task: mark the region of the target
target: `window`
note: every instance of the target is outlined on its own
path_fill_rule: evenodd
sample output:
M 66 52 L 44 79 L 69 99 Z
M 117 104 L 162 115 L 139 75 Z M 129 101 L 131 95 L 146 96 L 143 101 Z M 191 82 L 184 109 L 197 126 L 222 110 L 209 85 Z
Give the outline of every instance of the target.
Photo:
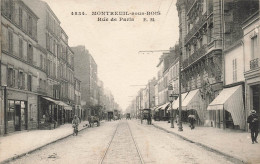
M 40 55 L 40 68 L 43 68 L 43 57 L 44 56 Z
M 28 75 L 27 80 L 27 87 L 28 91 L 32 91 L 32 76 L 30 75 Z
M 3 3 L 2 7 L 3 15 L 7 16 L 7 18 L 11 20 L 13 15 L 13 9 L 14 7 L 13 0 L 3 0 L 2 5 Z
M 19 54 L 20 58 L 23 58 L 23 41 L 20 37 L 19 39 Z
M 29 61 L 32 65 L 33 63 L 33 46 L 30 44 L 28 44 L 28 48 L 27 57 L 28 63 Z
M 208 30 L 208 43 L 210 43 L 211 42 L 213 38 L 212 39 L 213 31 L 213 25 L 211 25 Z
M 251 53 L 252 55 L 251 54 L 252 59 L 255 59 L 258 53 L 257 39 L 257 35 L 251 38 Z
M 14 113 L 15 109 L 14 111 L 15 107 L 14 102 L 13 100 L 8 100 L 8 105 L 9 107 L 7 111 L 7 121 L 14 121 Z
M 28 16 L 28 25 L 27 26 L 29 35 L 32 36 L 32 25 L 33 27 L 32 22 L 32 17 L 30 16 Z
M 25 74 L 21 71 L 19 71 L 18 78 L 18 88 L 21 89 L 25 89 Z
M 23 12 L 21 8 L 19 8 L 19 26 L 22 27 L 23 21 Z
M 7 77 L 8 75 L 7 79 L 7 83 L 8 87 L 14 87 L 15 85 L 15 70 L 12 68 L 8 68 L 8 72 Z
M 8 31 L 8 43 L 9 49 L 8 50 L 11 55 L 13 52 L 13 33 L 10 31 Z
M 233 82 L 237 82 L 237 59 L 233 59 L 232 63 L 233 69 Z

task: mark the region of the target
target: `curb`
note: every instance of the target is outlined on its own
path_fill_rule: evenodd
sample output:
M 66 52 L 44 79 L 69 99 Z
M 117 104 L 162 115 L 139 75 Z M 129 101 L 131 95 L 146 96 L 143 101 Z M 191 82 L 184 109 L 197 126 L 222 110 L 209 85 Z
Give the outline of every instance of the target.
M 182 139 L 195 144 L 202 147 L 203 148 L 209 151 L 211 151 L 215 153 L 223 156 L 227 158 L 232 162 L 236 163 L 237 164 L 242 164 L 246 163 L 243 159 L 236 157 L 226 153 L 220 151 L 216 149 L 201 143 L 193 141 L 183 136 L 172 131 L 170 131 L 157 125 L 151 124 L 155 127 L 168 133 L 170 133 L 180 138 L 182 138 Z
M 53 141 L 47 143 L 43 145 L 33 149 L 24 153 L 17 155 L 14 156 L 6 159 L 2 161 L 0 161 L 0 164 L 3 164 L 8 163 L 12 161 L 22 157 L 26 155 L 34 152 L 38 150 L 54 143 L 69 137 L 73 135 L 74 134 L 68 134 L 70 135 L 66 135 Z M 84 130 L 88 128 L 86 127 L 85 127 L 81 129 L 80 128 L 79 132 Z

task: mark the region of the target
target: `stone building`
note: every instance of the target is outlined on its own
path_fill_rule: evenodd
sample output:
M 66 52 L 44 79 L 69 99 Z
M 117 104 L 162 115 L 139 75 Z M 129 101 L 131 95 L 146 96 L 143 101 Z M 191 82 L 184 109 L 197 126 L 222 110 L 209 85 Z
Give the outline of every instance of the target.
M 250 110 L 256 110 L 258 117 L 260 117 L 260 69 L 259 65 L 260 53 L 260 40 L 259 33 L 260 29 L 259 10 L 253 14 L 247 19 L 243 23 L 243 49 L 244 65 L 245 87 L 245 98 L 246 116 L 248 116 L 250 112 Z
M 0 65 L 1 71 L 1 92 L 0 111 L 1 115 L 0 120 L 0 134 L 8 133 L 16 131 L 34 129 L 38 127 L 38 117 L 39 99 L 38 95 L 44 95 L 47 81 L 46 72 L 45 61 L 47 53 L 38 43 L 37 30 L 38 26 L 37 25 L 38 17 L 23 1 L 19 0 L 14 1 L 12 0 L 1 0 L 1 7 L 1 61 Z
M 74 84 L 75 90 L 74 88 L 75 92 L 75 108 L 73 110 L 73 115 L 75 115 L 75 114 L 81 118 L 82 119 L 87 119 L 84 117 L 85 115 L 81 107 L 81 81 L 75 77 L 74 80 L 75 78 L 75 84 L 74 82 L 75 86 Z
M 176 70 L 177 66 L 176 63 L 178 63 L 178 56 L 175 51 L 175 48 L 171 48 L 169 53 L 163 53 L 163 54 L 160 59 L 158 66 L 157 64 L 158 70 L 157 83 L 155 83 L 155 96 L 157 101 L 156 104 L 157 108 L 155 110 L 156 113 L 155 114 L 161 119 L 165 119 L 167 120 L 169 116 L 169 114 L 168 110 L 170 106 L 169 98 L 169 94 L 168 87 L 170 84 L 176 85 L 178 84 L 173 82 L 177 80 L 175 78 L 173 81 L 173 73 L 177 73 L 172 71 Z
M 85 47 L 86 46 L 79 46 L 75 47 L 71 47 L 74 52 L 75 57 L 74 58 L 76 64 L 77 62 L 77 65 L 75 65 L 75 74 L 77 78 L 81 81 L 81 97 L 84 102 L 85 102 L 84 106 L 82 106 L 83 110 L 86 110 L 86 114 L 90 114 L 90 110 L 93 106 L 98 105 L 98 95 L 97 74 L 97 65 L 95 61 L 91 55 Z
M 46 60 L 47 86 L 46 95 L 40 97 L 39 116 L 40 128 L 45 128 L 51 122 L 51 126 L 55 126 L 62 124 L 69 121 L 70 117 L 72 117 L 72 106 L 74 107 L 75 103 L 74 102 L 74 74 L 73 69 L 74 57 L 73 53 L 68 44 L 68 37 L 64 30 L 61 28 L 60 24 L 61 22 L 46 2 L 39 0 L 23 0 L 36 14 L 39 18 L 37 32 L 39 45 L 40 45 L 46 50 L 47 54 Z
M 243 34 L 241 25 L 247 16 L 253 13 L 259 6 L 259 2 L 254 0 L 248 1 L 242 1 L 236 0 L 232 1 L 214 0 L 210 1 L 204 0 L 193 0 L 189 1 L 185 0 L 177 0 L 177 7 L 179 18 L 179 26 L 181 53 L 181 66 L 182 64 L 181 81 L 182 93 L 187 95 L 183 101 L 183 105 L 186 113 L 191 109 L 195 110 L 197 118 L 200 124 L 217 127 L 225 127 L 226 119 L 223 115 L 228 112 L 230 113 L 230 110 L 224 109 L 207 110 L 208 106 L 217 96 L 222 91 L 223 87 L 233 87 L 231 86 L 225 86 L 224 79 L 225 79 L 224 70 L 224 50 L 229 48 L 236 41 L 242 38 Z

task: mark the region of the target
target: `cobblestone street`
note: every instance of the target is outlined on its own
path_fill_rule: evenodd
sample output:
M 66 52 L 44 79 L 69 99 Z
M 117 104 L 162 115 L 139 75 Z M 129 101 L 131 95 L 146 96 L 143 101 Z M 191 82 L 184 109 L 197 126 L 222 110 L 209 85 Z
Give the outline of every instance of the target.
M 70 137 L 43 148 L 31 154 L 25 156 L 10 163 L 25 163 L 27 164 L 34 163 L 89 163 L 93 164 L 100 163 L 131 163 L 135 164 L 144 163 L 212 163 L 210 164 L 219 163 L 233 163 L 226 158 L 204 149 L 203 148 L 179 138 L 171 134 L 167 133 L 152 126 L 148 126 L 145 122 L 142 124 L 136 120 L 127 121 L 125 120 L 118 121 L 106 122 L 99 127 L 90 128 L 79 133 L 78 136 Z M 138 149 L 136 148 L 134 140 L 136 142 Z M 141 156 L 139 155 L 138 150 L 140 151 Z

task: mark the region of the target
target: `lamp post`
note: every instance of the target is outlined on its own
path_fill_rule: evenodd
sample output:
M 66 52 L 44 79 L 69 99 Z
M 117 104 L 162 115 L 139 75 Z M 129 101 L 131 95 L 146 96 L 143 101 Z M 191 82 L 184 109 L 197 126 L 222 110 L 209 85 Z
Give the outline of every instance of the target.
M 8 86 L 4 85 L 3 86 L 4 90 L 3 88 L 4 92 L 3 94 L 4 100 L 4 133 L 7 134 L 7 87 Z
M 183 131 L 182 123 L 182 119 L 181 121 L 182 118 L 181 116 L 182 108 L 182 102 L 181 87 L 181 78 L 182 62 L 182 52 L 181 47 L 180 45 L 179 58 L 179 80 L 178 78 L 179 82 L 179 122 L 178 131 Z
M 172 106 L 173 100 L 176 100 L 174 99 L 178 97 L 178 95 L 172 93 L 173 91 L 173 87 L 171 83 L 168 87 L 168 90 L 172 92 L 169 94 L 169 100 L 171 104 L 170 118 L 171 120 L 170 119 L 171 123 L 171 128 L 174 128 L 174 123 L 173 110 Z
M 172 93 L 171 95 L 170 93 L 169 99 L 170 97 L 171 108 L 170 115 L 171 121 L 170 119 L 171 123 L 171 128 L 174 128 L 174 123 L 173 112 L 172 103 L 174 98 Z

